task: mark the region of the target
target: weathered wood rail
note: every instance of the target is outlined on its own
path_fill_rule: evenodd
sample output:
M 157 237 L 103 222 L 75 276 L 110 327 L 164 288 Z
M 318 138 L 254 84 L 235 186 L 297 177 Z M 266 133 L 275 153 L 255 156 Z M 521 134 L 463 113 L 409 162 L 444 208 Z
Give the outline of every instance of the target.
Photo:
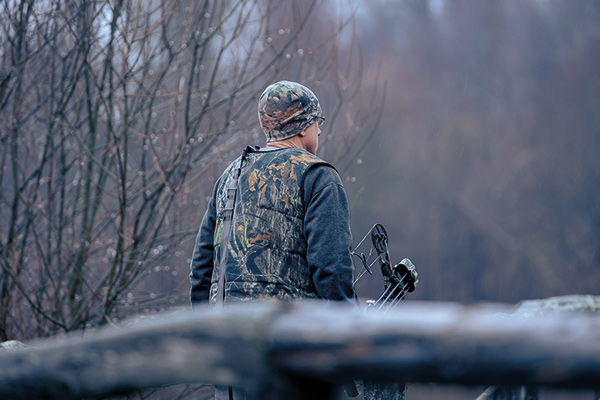
M 353 308 L 317 303 L 295 305 L 270 303 L 244 304 L 219 310 L 204 308 L 194 312 L 183 311 L 156 316 L 153 320 L 133 323 L 120 329 L 108 328 L 92 333 L 32 344 L 30 348 L 13 352 L 0 352 L 0 399 L 46 398 L 71 399 L 103 396 L 163 385 L 201 382 L 214 384 L 243 386 L 265 398 L 290 400 L 296 398 L 333 398 L 336 386 L 352 377 L 385 381 L 432 382 L 468 385 L 525 385 L 572 388 L 596 388 L 600 381 L 600 315 L 591 313 L 555 313 L 532 318 L 508 317 L 511 309 L 495 305 L 465 306 L 451 303 L 407 302 L 388 313 L 366 313 Z

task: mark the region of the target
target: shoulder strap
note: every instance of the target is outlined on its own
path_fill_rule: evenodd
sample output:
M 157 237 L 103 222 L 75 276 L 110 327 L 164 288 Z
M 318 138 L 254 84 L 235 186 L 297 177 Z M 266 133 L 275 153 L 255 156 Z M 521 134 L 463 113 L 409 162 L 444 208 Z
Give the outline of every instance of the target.
M 228 254 L 229 253 L 228 248 L 230 238 L 231 228 L 234 213 L 235 203 L 238 186 L 238 182 L 241 171 L 242 165 L 250 148 L 248 146 L 243 152 L 238 164 L 234 172 L 233 178 L 226 189 L 227 193 L 225 207 L 223 211 L 223 219 L 222 234 L 220 243 L 219 266 L 219 277 L 216 304 L 219 308 L 223 306 L 224 298 L 224 287 Z

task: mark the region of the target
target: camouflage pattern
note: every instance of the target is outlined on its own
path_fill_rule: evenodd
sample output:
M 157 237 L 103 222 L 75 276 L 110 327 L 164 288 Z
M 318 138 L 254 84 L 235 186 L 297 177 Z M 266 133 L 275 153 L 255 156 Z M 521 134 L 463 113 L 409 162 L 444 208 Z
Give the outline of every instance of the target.
M 376 381 L 364 380 L 363 399 L 366 400 L 406 400 L 407 385 L 403 383 L 385 383 Z
M 298 83 L 287 81 L 281 81 L 271 85 L 264 91 L 259 100 L 258 111 L 261 127 L 267 138 L 267 142 L 276 141 L 286 139 L 296 135 L 315 123 L 324 120 L 323 114 L 318 99 L 310 89 Z
M 227 262 L 225 285 L 225 302 L 272 299 L 291 301 L 295 299 L 318 297 L 316 289 L 310 276 L 306 259 L 307 244 L 303 236 L 304 209 L 301 186 L 304 174 L 311 165 L 326 162 L 302 149 L 296 148 L 281 151 L 248 153 L 240 175 Z M 217 192 L 217 215 L 214 238 L 214 255 L 220 254 L 223 219 L 222 211 L 226 202 L 226 188 L 233 175 L 238 159 L 225 171 Z M 218 256 L 215 256 L 210 293 L 210 304 L 216 302 L 220 269 Z

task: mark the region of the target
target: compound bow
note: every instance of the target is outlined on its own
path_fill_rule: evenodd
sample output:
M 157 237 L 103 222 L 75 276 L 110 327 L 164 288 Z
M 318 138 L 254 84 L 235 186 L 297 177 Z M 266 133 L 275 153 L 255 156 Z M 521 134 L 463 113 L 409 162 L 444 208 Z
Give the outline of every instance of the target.
M 378 223 L 372 227 L 358 244 L 352 252 L 352 255 L 356 257 L 361 261 L 362 267 L 357 277 L 352 284 L 355 285 L 366 273 L 373 275 L 372 267 L 377 261 L 379 263 L 383 277 L 384 285 L 384 292 L 376 301 L 372 300 L 367 301 L 367 309 L 373 309 L 387 311 L 400 302 L 408 292 L 413 292 L 418 284 L 418 274 L 414 265 L 409 258 L 404 258 L 401 262 L 394 265 L 391 264 L 388 246 L 388 236 L 384 226 Z M 370 234 L 372 246 L 369 249 L 368 255 L 356 251 Z

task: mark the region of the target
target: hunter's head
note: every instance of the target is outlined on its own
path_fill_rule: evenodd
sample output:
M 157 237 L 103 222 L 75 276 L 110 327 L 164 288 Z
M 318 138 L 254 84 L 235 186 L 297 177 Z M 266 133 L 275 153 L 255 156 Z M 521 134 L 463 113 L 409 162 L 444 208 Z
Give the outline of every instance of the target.
M 319 126 L 324 120 L 323 114 L 318 99 L 310 89 L 298 83 L 289 81 L 280 81 L 267 87 L 259 99 L 258 110 L 260 124 L 269 144 L 285 141 L 291 139 L 301 147 L 314 154 L 318 146 L 318 137 L 321 133 Z

